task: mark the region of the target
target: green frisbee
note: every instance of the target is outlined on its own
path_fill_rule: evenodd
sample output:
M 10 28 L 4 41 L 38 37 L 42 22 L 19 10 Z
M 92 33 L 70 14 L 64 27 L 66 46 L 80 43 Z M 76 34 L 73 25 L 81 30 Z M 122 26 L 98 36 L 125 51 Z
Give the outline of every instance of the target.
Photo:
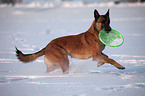
M 99 38 L 102 43 L 110 47 L 117 47 L 121 46 L 124 42 L 124 38 L 123 38 L 122 34 L 117 31 L 113 29 L 112 30 L 108 32 L 103 29 L 99 32 Z

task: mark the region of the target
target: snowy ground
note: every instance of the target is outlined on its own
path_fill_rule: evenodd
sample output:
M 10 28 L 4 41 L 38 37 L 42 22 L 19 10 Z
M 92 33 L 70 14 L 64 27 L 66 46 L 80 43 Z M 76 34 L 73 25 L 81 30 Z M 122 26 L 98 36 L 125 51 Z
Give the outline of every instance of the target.
M 34 3 L 23 5 L 17 5 L 13 7 L 5 5 L 0 5 L 0 96 L 145 96 L 145 29 L 145 4 L 135 3 L 137 4 L 124 4 L 114 5 L 112 2 L 106 3 L 84 5 L 84 4 L 80 2 L 76 3 L 71 2 L 70 4 L 66 2 L 57 6 L 52 3 L 43 3 L 42 5 L 38 3 Z M 95 8 L 101 13 L 99 14 L 105 14 L 108 8 L 110 8 L 111 20 L 111 24 L 112 28 L 117 30 L 122 33 L 125 39 L 124 43 L 121 47 L 115 48 L 106 47 L 104 52 L 124 66 L 127 68 L 124 70 L 117 70 L 114 66 L 107 64 L 97 68 L 97 62 L 95 62 L 90 59 L 86 60 L 82 60 L 70 58 L 70 74 L 63 75 L 60 69 L 50 73 L 46 73 L 46 67 L 43 61 L 44 57 L 41 57 L 34 62 L 26 64 L 21 63 L 23 62 L 18 61 L 15 55 L 15 46 L 16 46 L 25 53 L 30 53 L 35 52 L 46 46 L 52 39 L 62 36 L 81 33 L 86 31 L 90 26 L 93 20 L 93 12 Z

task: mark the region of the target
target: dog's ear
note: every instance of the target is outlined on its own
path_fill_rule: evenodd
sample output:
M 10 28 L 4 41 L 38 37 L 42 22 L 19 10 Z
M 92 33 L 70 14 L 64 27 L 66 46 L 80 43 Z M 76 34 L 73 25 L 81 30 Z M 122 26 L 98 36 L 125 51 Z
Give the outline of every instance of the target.
M 111 9 L 108 9 L 107 13 L 105 15 L 109 17 L 109 10 Z
M 94 13 L 94 17 L 96 21 L 97 21 L 97 20 L 99 17 L 100 16 L 97 10 L 95 8 Z

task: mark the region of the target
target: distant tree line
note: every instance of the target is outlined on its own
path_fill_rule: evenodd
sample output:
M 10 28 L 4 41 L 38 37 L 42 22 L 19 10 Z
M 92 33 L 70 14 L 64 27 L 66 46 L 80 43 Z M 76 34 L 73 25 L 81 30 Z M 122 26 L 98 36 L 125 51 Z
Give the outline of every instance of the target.
M 12 4 L 12 5 L 15 5 L 16 3 L 21 3 L 23 0 L 0 0 L 0 4 Z M 126 1 L 126 2 L 145 2 L 145 0 L 115 0 L 116 5 L 118 3 Z M 61 1 L 73 1 L 73 0 L 61 0 Z M 89 1 L 89 0 L 82 0 L 83 2 L 86 2 Z M 103 2 L 104 0 L 102 0 Z M 101 1 L 101 0 L 98 1 Z M 105 0 L 105 1 L 107 1 Z M 91 0 L 90 0 L 91 1 Z M 94 0 L 93 0 L 94 1 Z
M 145 0 L 126 0 L 129 2 L 144 2 Z
M 0 4 L 10 4 L 15 5 L 16 3 L 20 3 L 24 0 L 0 0 Z
M 118 4 L 121 2 L 145 2 L 145 0 L 117 0 L 113 3 Z

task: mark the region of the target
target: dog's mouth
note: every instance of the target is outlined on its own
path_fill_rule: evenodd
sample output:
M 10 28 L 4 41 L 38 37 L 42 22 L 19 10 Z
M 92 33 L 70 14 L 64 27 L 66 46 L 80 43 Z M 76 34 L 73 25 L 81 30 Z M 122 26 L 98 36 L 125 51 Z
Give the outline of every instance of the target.
M 108 33 L 113 29 L 109 26 L 106 27 L 104 27 L 104 30 Z

